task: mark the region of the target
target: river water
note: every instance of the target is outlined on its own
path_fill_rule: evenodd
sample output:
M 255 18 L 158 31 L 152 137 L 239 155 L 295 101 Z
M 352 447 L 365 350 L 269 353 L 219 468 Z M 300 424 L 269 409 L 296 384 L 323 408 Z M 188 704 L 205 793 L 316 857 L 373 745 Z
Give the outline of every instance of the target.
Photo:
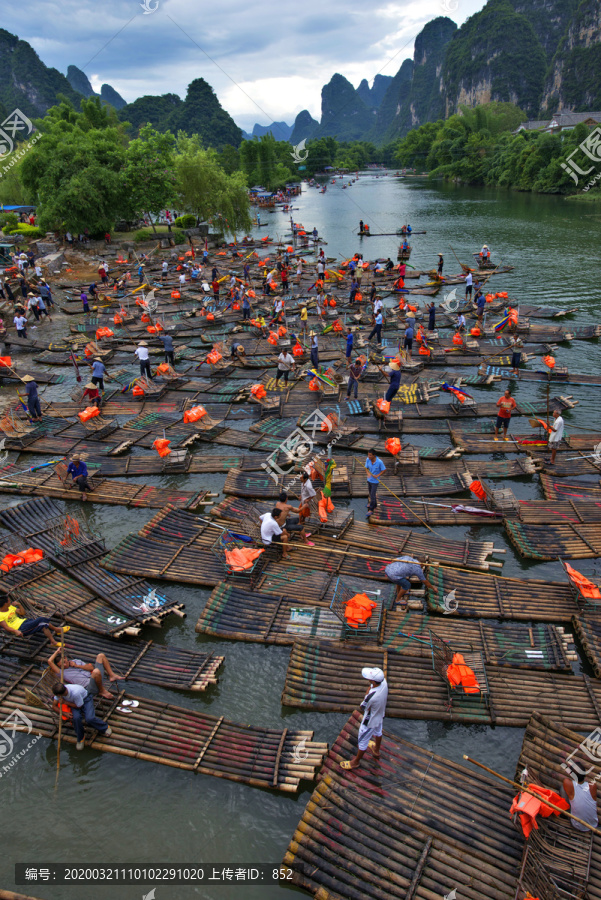
M 14 863 L 137 864 L 239 865 L 267 862 L 277 868 L 310 795 L 310 786 L 294 797 L 102 753 L 62 746 L 60 778 L 55 790 L 56 747 L 41 739 L 0 782 L 4 814 L 0 886 L 52 900 L 139 900 L 151 887 L 14 887 Z M 463 187 L 432 185 L 421 179 L 404 179 L 368 172 L 349 188 L 330 184 L 325 195 L 310 187 L 295 202 L 294 219 L 325 236 L 328 255 L 346 258 L 359 248 L 366 258 L 396 256 L 398 237 L 357 238 L 359 218 L 370 224 L 371 232 L 393 232 L 405 222 L 428 234 L 413 236 L 411 263 L 419 268 L 433 268 L 439 251 L 444 252 L 446 273 L 460 271 L 451 247 L 463 263 L 486 242 L 494 260 L 515 266 L 514 272 L 494 278 L 494 290 L 506 290 L 521 301 L 565 307 L 579 305 L 580 311 L 566 322 L 598 322 L 601 311 L 598 269 L 601 210 L 597 204 L 570 203 L 558 198 Z M 213 651 L 226 657 L 217 685 L 197 697 L 135 683 L 131 692 L 206 711 L 236 721 L 267 726 L 314 729 L 316 739 L 332 743 L 347 718 L 346 714 L 305 713 L 282 707 L 280 700 L 290 649 L 221 641 L 195 634 L 194 625 L 210 591 L 168 584 L 168 594 L 185 603 L 188 617 L 184 622 L 172 617 L 162 630 L 143 634 L 160 642 L 196 649 L 209 642 Z M 510 776 L 514 773 L 522 738 L 522 730 L 389 719 L 387 729 L 457 762 L 465 752 Z M 449 536 L 494 541 L 496 546 L 508 548 L 502 574 L 562 580 L 560 563 L 531 564 L 517 558 L 499 526 L 445 529 Z M 294 888 L 217 886 L 183 887 L 159 885 L 155 900 L 247 898 L 253 900 L 305 893 Z M 89 523 L 111 547 L 127 533 L 141 528 L 154 511 L 90 505 L 84 510 Z M 566 416 L 567 433 L 577 425 L 598 429 L 601 425 L 601 393 L 598 387 L 568 387 L 560 392 L 573 394 L 581 404 Z M 576 372 L 601 372 L 601 355 L 597 342 L 575 342 L 558 350 L 557 361 Z M 222 490 L 224 475 L 145 478 L 150 483 Z M 260 213 L 271 236 L 284 236 L 289 227 L 289 213 Z M 543 498 L 537 482 L 525 477 L 512 485 L 519 498 Z M 523 399 L 543 398 L 545 386 L 520 384 L 516 395 Z M 73 387 L 63 385 L 45 390 L 46 399 L 65 398 Z M 471 390 L 477 399 L 497 399 L 500 389 Z M 425 435 L 415 444 L 442 445 L 449 441 Z M 365 515 L 365 500 L 350 503 L 359 519 Z M 17 736 L 16 752 L 26 746 L 28 738 Z M 57 333 L 68 328 L 62 316 L 55 328 Z M 595 565 L 589 560 L 581 568 L 594 573 Z M 2 497 L 2 507 L 19 501 Z

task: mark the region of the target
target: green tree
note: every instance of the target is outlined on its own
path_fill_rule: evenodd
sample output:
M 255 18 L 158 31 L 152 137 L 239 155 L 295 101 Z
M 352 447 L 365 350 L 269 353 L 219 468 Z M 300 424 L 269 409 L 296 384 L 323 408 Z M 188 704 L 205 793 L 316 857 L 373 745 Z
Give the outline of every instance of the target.
M 248 231 L 251 225 L 251 219 L 246 181 L 243 173 L 238 171 L 228 175 L 219 164 L 217 153 L 213 150 L 204 150 L 198 136 L 188 137 L 180 133 L 177 140 L 177 151 L 174 163 L 178 201 L 180 206 L 203 220 L 216 219 L 224 233 L 234 234 L 239 230 Z
M 87 228 L 93 235 L 112 229 L 116 219 L 126 214 L 128 206 L 122 175 L 126 152 L 126 138 L 112 108 L 102 107 L 97 97 L 82 101 L 80 113 L 76 112 L 66 101 L 50 110 L 45 118 L 35 123 L 42 136 L 25 156 L 19 168 L 19 175 L 24 189 L 37 205 L 38 223 L 41 229 L 83 231 Z
M 132 141 L 127 148 L 125 165 L 122 171 L 132 215 L 148 214 L 151 219 L 153 229 L 156 233 L 155 223 L 150 214 L 156 214 L 173 200 L 176 180 L 173 170 L 173 155 L 175 140 L 171 133 L 160 133 L 149 124 L 141 129 L 139 137 Z

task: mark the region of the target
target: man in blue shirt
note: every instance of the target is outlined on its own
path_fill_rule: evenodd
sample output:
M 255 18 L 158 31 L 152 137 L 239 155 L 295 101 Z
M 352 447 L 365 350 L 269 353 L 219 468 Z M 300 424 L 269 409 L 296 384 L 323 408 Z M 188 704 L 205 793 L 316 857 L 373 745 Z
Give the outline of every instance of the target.
M 478 320 L 482 321 L 484 314 L 485 307 L 486 301 L 485 297 L 481 291 L 478 291 L 475 299 L 477 307 L 478 313 Z
M 21 380 L 26 384 L 27 402 L 28 410 L 33 421 L 41 421 L 42 417 L 41 407 L 38 394 L 38 386 L 33 377 L 29 375 L 25 375 Z
M 139 284 L 142 284 L 144 280 L 144 263 L 141 263 L 138 268 L 137 272 L 138 276 Z
M 346 348 L 345 352 L 347 367 L 349 367 L 351 363 L 351 358 L 353 350 L 354 339 L 354 335 L 349 327 L 347 330 L 346 344 Z
M 376 454 L 375 450 L 369 450 L 367 458 L 365 462 L 365 467 L 367 471 L 367 483 L 369 495 L 368 504 L 368 515 L 374 512 L 377 506 L 377 488 L 380 482 L 380 477 L 382 473 L 386 471 L 386 467 L 380 458 Z
M 368 337 L 369 342 L 375 335 L 377 338 L 377 344 L 381 346 L 382 338 L 383 316 L 380 310 L 375 317 L 375 322 L 374 327 L 370 333 Z
M 390 374 L 390 383 L 384 399 L 388 402 L 392 401 L 399 391 L 401 380 L 401 372 L 400 365 L 394 360 L 389 364 Z
M 175 364 L 174 357 L 174 350 L 173 339 L 171 335 L 167 334 L 160 334 L 160 340 L 164 343 L 165 361 L 169 363 L 173 368 Z
M 429 315 L 428 324 L 428 331 L 435 331 L 436 310 L 436 306 L 433 300 L 428 307 L 428 317 Z
M 404 348 L 407 352 L 408 358 L 411 359 L 412 357 L 412 345 L 414 336 L 413 323 L 413 319 L 408 320 L 405 328 L 404 343 Z
M 68 464 L 67 474 L 71 475 L 73 484 L 77 485 L 81 492 L 82 500 L 87 501 L 87 491 L 91 490 L 88 481 L 88 472 L 86 464 L 81 459 L 80 455 L 76 453 L 72 457 L 72 461 Z
M 104 391 L 104 378 L 105 374 L 108 376 L 107 370 L 102 361 L 99 357 L 95 357 L 91 366 L 92 374 L 91 381 L 99 387 L 101 391 Z

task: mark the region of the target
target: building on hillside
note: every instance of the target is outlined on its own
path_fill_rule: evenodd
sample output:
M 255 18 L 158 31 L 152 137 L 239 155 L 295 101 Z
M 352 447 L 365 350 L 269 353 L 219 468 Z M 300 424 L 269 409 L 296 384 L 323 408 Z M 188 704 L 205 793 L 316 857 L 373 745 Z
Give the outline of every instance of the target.
M 521 123 L 513 133 L 516 134 L 522 131 L 543 131 L 549 133 L 557 134 L 574 129 L 578 124 L 583 123 L 590 128 L 601 125 L 601 112 L 590 112 L 576 113 L 568 111 L 563 111 L 555 114 L 551 120 L 534 120 Z

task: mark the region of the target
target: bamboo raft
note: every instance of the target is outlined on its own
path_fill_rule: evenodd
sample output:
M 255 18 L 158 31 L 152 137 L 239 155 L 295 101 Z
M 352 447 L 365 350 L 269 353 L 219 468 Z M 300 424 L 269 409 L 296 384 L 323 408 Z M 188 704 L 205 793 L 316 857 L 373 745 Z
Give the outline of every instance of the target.
M 391 717 L 410 719 L 448 721 L 524 728 L 530 718 L 534 696 L 538 709 L 558 722 L 576 730 L 586 731 L 597 727 L 601 698 L 601 683 L 567 672 L 529 671 L 526 679 L 520 667 L 486 665 L 486 674 L 490 696 L 488 706 L 477 696 L 464 695 L 450 702 L 445 683 L 433 669 L 432 659 L 421 659 L 379 649 L 367 650 L 329 642 L 296 642 L 292 649 L 282 697 L 283 706 L 331 712 L 352 711 L 361 700 L 365 691 L 361 676 L 362 666 L 376 666 L 383 669 L 389 686 L 386 714 Z
M 428 628 L 461 652 L 481 651 L 486 662 L 494 665 L 564 671 L 571 671 L 569 659 L 574 655 L 569 638 L 554 626 L 541 623 L 533 625 L 519 623 L 475 622 L 450 616 L 440 617 L 398 609 L 391 612 L 394 590 L 390 584 L 384 588 L 382 600 L 384 610 L 378 643 L 384 650 L 425 659 L 432 659 Z M 283 645 L 289 645 L 299 642 L 330 641 L 343 644 L 341 621 L 329 611 L 333 593 L 333 585 L 315 605 L 307 605 L 297 598 L 250 592 L 231 584 L 220 583 L 213 591 L 196 624 L 196 631 L 222 638 Z M 349 646 L 373 650 L 374 643 L 356 636 Z M 357 592 L 374 588 L 366 581 L 353 580 L 352 585 Z
M 123 676 L 116 684 L 126 680 L 150 684 L 173 689 L 198 692 L 205 691 L 208 686 L 217 683 L 217 673 L 224 661 L 224 657 L 209 653 L 190 651 L 172 646 L 160 646 L 151 641 L 137 639 L 124 642 L 119 642 L 94 635 L 78 627 L 72 627 L 65 637 L 65 652 L 71 658 L 80 658 L 92 664 L 99 653 L 104 653 L 115 670 Z M 30 639 L 11 636 L 3 632 L 4 642 L 2 648 L 3 653 L 33 662 L 42 667 L 47 666 L 47 660 L 53 650 L 48 640 L 43 634 L 33 635 Z
M 528 524 L 554 524 L 561 522 L 594 524 L 601 523 L 601 502 L 581 500 L 558 501 L 516 501 L 516 508 L 498 509 L 492 502 L 489 508 L 483 501 L 466 501 L 465 505 L 475 511 L 469 512 L 464 509 L 462 503 L 450 498 L 442 498 L 437 502 L 423 499 L 419 501 L 410 501 L 405 505 L 393 499 L 384 498 L 379 504 L 375 514 L 370 516 L 370 522 L 384 525 L 407 524 L 415 526 L 423 522 L 433 525 L 480 525 L 503 524 L 506 519 L 516 518 L 521 522 Z M 490 477 L 484 465 L 481 474 Z M 477 478 L 481 472 L 471 471 Z
M 202 712 L 128 694 L 128 699 L 137 699 L 139 704 L 129 716 L 121 715 L 116 708 L 127 696 L 121 691 L 113 701 L 99 699 L 96 704 L 97 714 L 109 724 L 113 732 L 108 738 L 86 728 L 86 744 L 89 748 L 240 782 L 253 786 L 293 793 L 298 792 L 302 780 L 313 780 L 327 750 L 327 744 L 312 742 L 313 732 L 288 729 L 268 729 L 234 723 Z M 40 671 L 29 666 L 3 690 L 0 700 L 0 714 L 3 719 L 16 709 L 26 710 L 36 732 L 52 740 L 58 736 L 58 724 L 55 714 L 45 706 L 28 705 L 29 691 L 35 694 Z M 62 729 L 62 741 L 73 744 L 77 741 L 74 733 L 68 725 Z M 295 750 L 302 740 L 307 756 L 301 761 Z
M 541 830 L 534 832 L 525 844 L 519 883 L 520 892 L 536 892 L 537 896 L 574 897 L 598 900 L 601 896 L 601 843 L 598 835 L 576 831 L 566 817 L 553 818 L 541 822 Z M 599 759 L 593 745 L 588 749 L 576 729 L 571 730 L 537 710 L 532 715 L 526 729 L 514 780 L 519 781 L 522 771 L 527 770 L 528 780 L 560 792 L 563 778 L 576 770 L 587 772 L 587 780 L 597 782 L 600 774 Z M 596 730 L 590 738 L 593 742 L 598 738 Z
M 360 716 L 355 712 L 344 726 L 325 761 L 318 784 L 310 798 L 282 862 L 293 870 L 293 882 L 321 900 L 385 900 L 389 898 L 437 900 L 456 891 L 459 898 L 498 900 L 514 900 L 523 841 L 507 814 L 513 796 L 512 789 L 485 776 L 479 778 L 475 789 L 473 771 L 385 731 L 379 762 L 368 753 L 359 768 L 348 773 L 340 769 L 339 762 L 354 755 Z
M 569 483 L 562 480 L 555 481 L 551 475 L 540 474 L 540 480 L 546 498 L 551 501 L 569 498 L 568 502 L 590 501 L 596 503 L 601 501 L 601 481 L 581 481 Z
M 575 616 L 572 617 L 572 625 L 580 643 L 582 646 L 589 662 L 592 667 L 596 677 L 601 679 L 601 624 L 593 617 L 586 615 Z
M 130 508 L 164 508 L 167 504 L 186 509 L 196 509 L 205 502 L 208 491 L 202 490 L 197 492 L 158 488 L 151 485 L 116 481 L 107 481 L 95 477 L 92 489 L 87 494 L 88 501 L 94 503 L 126 506 Z M 10 471 L 3 470 L 0 486 L 0 493 L 27 496 L 48 497 L 56 499 L 80 501 L 81 493 L 77 487 L 65 483 L 50 467 L 41 471 L 21 473 L 16 479 Z
M 574 615 L 578 615 L 581 611 L 568 582 L 552 582 L 544 580 L 509 578 L 480 573 L 471 573 L 468 580 L 459 570 L 444 566 L 428 566 L 428 577 L 434 588 L 434 592 L 427 591 L 428 610 L 438 614 L 444 611 L 443 596 L 456 589 L 457 616 L 484 619 L 495 618 L 516 620 L 569 623 Z
M 85 541 L 81 547 L 77 542 L 72 548 L 57 546 L 55 524 L 62 514 L 61 508 L 55 501 L 45 498 L 26 501 L 1 512 L 0 521 L 4 527 L 27 542 L 24 546 L 32 546 L 32 541 L 44 551 L 50 561 L 98 598 L 113 607 L 113 618 L 108 624 L 122 634 L 129 620 L 134 619 L 140 625 L 145 623 L 160 626 L 167 615 L 174 614 L 184 618 L 183 607 L 160 591 L 155 592 L 158 607 L 144 611 L 140 606 L 153 589 L 143 577 L 132 578 L 128 573 L 117 575 L 107 572 L 100 564 L 106 556 L 106 549 L 103 542 L 86 533 L 82 523 L 77 527 Z M 12 570 L 7 577 L 19 584 L 21 578 L 30 578 L 26 566 Z M 96 622 L 86 616 L 85 621 L 77 623 L 94 631 Z M 33 564 L 41 568 L 45 562 Z
M 601 557 L 601 522 L 576 524 L 573 522 L 542 526 L 528 524 L 505 519 L 505 527 L 507 535 L 522 557 L 541 560 L 551 560 L 561 558 L 578 559 Z

